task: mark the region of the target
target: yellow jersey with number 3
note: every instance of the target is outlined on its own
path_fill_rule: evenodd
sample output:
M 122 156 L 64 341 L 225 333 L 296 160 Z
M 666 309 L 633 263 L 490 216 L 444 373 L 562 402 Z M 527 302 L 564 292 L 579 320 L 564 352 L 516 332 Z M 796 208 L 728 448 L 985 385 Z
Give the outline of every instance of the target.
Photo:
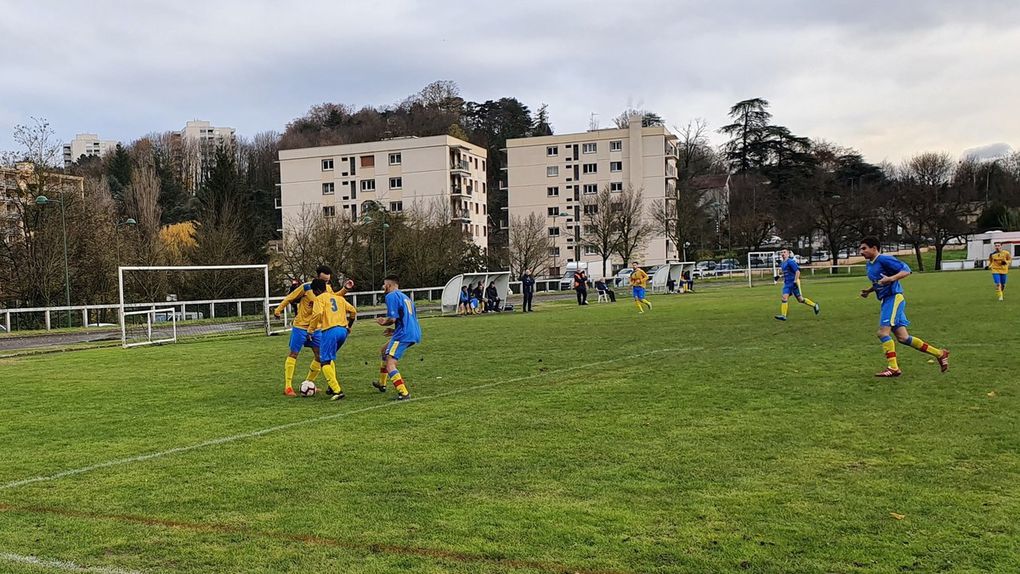
M 326 291 L 315 298 L 309 321 L 309 331 L 324 330 L 334 327 L 348 327 L 348 317 L 354 319 L 357 314 L 356 309 L 338 294 Z
M 312 309 L 316 298 L 311 288 L 311 283 L 304 283 L 292 291 L 274 310 L 274 314 L 282 314 L 283 310 L 289 305 L 293 303 L 298 303 L 298 309 L 296 314 L 292 321 L 293 326 L 307 330 L 312 314 Z M 327 289 L 326 293 L 336 294 L 342 297 L 347 293 L 347 288 L 341 288 L 340 292 L 335 292 L 330 284 L 327 284 Z

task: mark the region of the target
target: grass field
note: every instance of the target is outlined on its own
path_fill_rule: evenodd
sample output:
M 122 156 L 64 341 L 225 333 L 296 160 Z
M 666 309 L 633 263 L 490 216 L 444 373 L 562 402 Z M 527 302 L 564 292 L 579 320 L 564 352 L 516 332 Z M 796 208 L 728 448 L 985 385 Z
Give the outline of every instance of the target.
M 541 305 L 535 314 L 423 320 L 425 340 L 402 361 L 415 400 L 399 403 L 371 388 L 382 338 L 378 326 L 359 323 L 340 357 L 347 400 L 287 399 L 280 394 L 285 337 L 248 337 L 136 349 L 103 349 L 0 360 L 0 572 L 174 572 L 659 573 L 672 572 L 1020 572 L 1020 417 L 1017 362 L 1019 293 L 999 304 L 985 272 L 916 275 L 905 280 L 913 333 L 952 350 L 952 369 L 944 375 L 916 351 L 899 347 L 904 377 L 889 381 L 871 377 L 885 365 L 875 334 L 878 304 L 857 298 L 861 278 L 805 280 L 805 293 L 822 303 L 821 316 L 794 304 L 788 323 L 775 322 L 779 291 L 773 286 L 720 288 L 693 295 L 653 297 L 654 310 L 641 316 L 627 301 L 579 308 L 565 301 Z M 299 381 L 310 358 L 299 361 Z

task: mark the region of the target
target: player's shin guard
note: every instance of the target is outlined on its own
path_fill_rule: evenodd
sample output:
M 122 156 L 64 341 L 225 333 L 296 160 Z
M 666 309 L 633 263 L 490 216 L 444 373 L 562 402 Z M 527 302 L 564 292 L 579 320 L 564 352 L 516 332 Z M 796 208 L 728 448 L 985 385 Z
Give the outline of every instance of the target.
M 335 365 L 332 361 L 326 365 L 322 365 L 321 369 L 331 390 L 336 394 L 339 394 L 342 390 L 338 380 Z
M 780 314 L 784 317 L 788 316 L 789 303 L 785 301 L 781 303 L 781 312 Z
M 936 357 L 941 357 L 943 353 L 941 349 L 935 347 L 928 344 L 918 337 L 911 336 L 908 340 L 908 344 L 913 348 Z
M 635 300 L 635 305 L 640 313 L 644 313 L 644 308 L 640 300 L 636 299 Z
M 320 362 L 313 360 L 310 365 L 306 380 L 312 381 L 314 382 L 317 378 L 322 369 Z
M 388 379 L 388 372 L 386 367 L 385 358 L 380 365 L 379 374 L 379 386 L 384 387 L 386 386 Z
M 388 373 L 389 378 L 398 394 L 402 396 L 407 396 L 409 393 L 403 380 L 402 376 L 396 368 Z
M 295 371 L 297 362 L 296 358 L 288 356 L 285 362 L 285 389 L 291 389 L 292 387 L 293 376 Z
M 811 307 L 815 307 L 815 302 L 810 299 L 805 297 L 803 300 L 803 303 Z
M 887 335 L 879 338 L 887 360 L 888 368 L 892 370 L 899 370 L 898 365 L 895 348 L 895 340 L 890 336 Z

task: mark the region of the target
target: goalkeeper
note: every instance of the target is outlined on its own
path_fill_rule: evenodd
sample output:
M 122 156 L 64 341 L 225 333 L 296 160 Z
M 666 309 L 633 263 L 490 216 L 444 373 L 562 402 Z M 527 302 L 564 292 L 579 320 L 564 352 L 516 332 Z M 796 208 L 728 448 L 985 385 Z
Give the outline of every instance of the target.
M 782 262 L 780 267 L 783 277 L 784 283 L 782 292 L 781 307 L 781 313 L 775 316 L 775 320 L 786 321 L 789 305 L 789 297 L 792 295 L 801 303 L 812 307 L 817 316 L 820 312 L 820 308 L 818 304 L 802 295 L 800 285 L 800 268 L 792 254 L 788 249 L 783 249 L 780 253 Z

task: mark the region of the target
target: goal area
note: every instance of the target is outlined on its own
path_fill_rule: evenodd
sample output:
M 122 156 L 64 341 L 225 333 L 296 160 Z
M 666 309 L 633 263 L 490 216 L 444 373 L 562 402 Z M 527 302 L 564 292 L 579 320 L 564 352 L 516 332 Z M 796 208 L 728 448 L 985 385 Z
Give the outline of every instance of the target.
M 780 257 L 778 252 L 771 251 L 748 252 L 747 261 L 748 287 L 765 284 L 774 284 L 779 276 Z
M 274 328 L 271 320 L 268 265 L 217 265 L 213 266 L 127 266 L 118 268 L 119 296 L 119 313 L 122 347 L 128 348 L 146 345 L 174 343 L 181 339 L 210 337 L 237 334 L 271 334 Z

